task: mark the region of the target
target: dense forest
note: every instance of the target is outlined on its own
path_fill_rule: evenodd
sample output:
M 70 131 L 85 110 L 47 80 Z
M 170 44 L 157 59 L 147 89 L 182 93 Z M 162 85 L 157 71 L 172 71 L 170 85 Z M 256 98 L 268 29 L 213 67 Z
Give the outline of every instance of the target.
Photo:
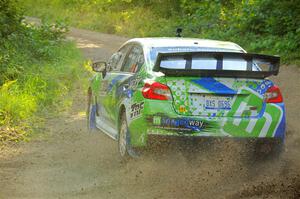
M 65 35 L 67 28 L 62 24 L 54 24 L 44 23 L 39 26 L 35 26 L 30 24 L 24 20 L 24 11 L 18 0 L 0 0 L 0 144 L 9 141 L 18 141 L 25 138 L 33 129 L 38 127 L 43 123 L 42 114 L 46 112 L 50 114 L 52 110 L 57 110 L 64 107 L 66 102 L 62 98 L 72 86 L 72 82 L 76 77 L 80 69 L 77 64 L 80 62 L 80 55 L 74 44 L 65 40 Z
M 73 26 L 114 34 L 125 35 L 131 37 L 162 36 L 175 36 L 175 31 L 176 27 L 183 27 L 183 36 L 235 41 L 249 51 L 260 52 L 281 55 L 284 62 L 293 62 L 300 58 L 300 0 L 187 0 L 24 0 L 28 14 L 48 19 L 59 19 L 69 23 Z

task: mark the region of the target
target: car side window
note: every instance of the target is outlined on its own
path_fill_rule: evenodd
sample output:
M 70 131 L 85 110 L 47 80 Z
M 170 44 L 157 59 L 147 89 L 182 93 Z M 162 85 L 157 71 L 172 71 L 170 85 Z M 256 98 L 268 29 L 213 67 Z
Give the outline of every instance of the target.
M 127 45 L 123 47 L 118 51 L 119 52 L 114 53 L 108 61 L 107 63 L 108 67 L 108 71 L 120 71 L 124 58 L 125 58 L 128 51 L 130 47 L 131 46 Z
M 122 69 L 123 72 L 129 72 L 134 73 L 138 72 L 141 67 L 144 63 L 144 58 L 143 49 L 139 46 L 133 46 L 133 47 L 128 55 L 125 60 L 125 62 Z

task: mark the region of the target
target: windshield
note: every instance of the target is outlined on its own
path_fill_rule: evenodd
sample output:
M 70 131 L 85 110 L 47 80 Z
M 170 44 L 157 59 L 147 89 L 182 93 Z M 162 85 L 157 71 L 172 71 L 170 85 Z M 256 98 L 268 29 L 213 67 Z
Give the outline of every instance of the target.
M 183 52 L 204 52 L 202 51 L 211 52 L 244 52 L 241 50 L 226 49 L 218 48 L 210 48 L 190 47 L 159 47 L 155 48 L 152 48 L 150 52 L 150 58 L 152 65 L 154 65 L 158 54 L 159 53 Z M 196 56 L 192 58 L 191 69 L 210 70 L 214 70 L 218 69 L 218 63 L 216 58 L 212 57 L 204 57 Z M 247 61 L 243 59 L 239 58 L 224 58 L 223 63 L 222 70 L 232 70 L 247 71 Z M 172 57 L 165 59 L 161 61 L 161 67 L 168 69 L 185 69 L 186 64 L 187 60 L 182 56 L 178 56 L 176 57 Z M 252 71 L 258 71 L 262 70 L 254 62 L 252 66 Z

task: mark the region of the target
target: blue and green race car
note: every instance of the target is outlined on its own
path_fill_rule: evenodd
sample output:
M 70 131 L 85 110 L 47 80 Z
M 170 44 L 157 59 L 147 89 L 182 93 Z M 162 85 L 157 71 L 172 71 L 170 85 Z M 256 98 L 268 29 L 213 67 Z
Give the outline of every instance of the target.
M 278 145 L 284 142 L 286 121 L 284 104 L 280 88 L 267 78 L 272 75 L 277 75 L 279 71 L 280 57 L 248 53 L 237 44 L 229 42 L 188 38 L 138 38 L 127 41 L 107 62 L 98 61 L 93 63 L 92 67 L 96 73 L 91 80 L 88 92 L 88 125 L 90 129 L 99 129 L 112 138 L 118 141 L 119 152 L 122 157 L 129 156 L 136 147 L 146 147 L 151 136 L 208 137 L 231 137 L 248 139 L 252 138 L 274 140 L 279 141 Z

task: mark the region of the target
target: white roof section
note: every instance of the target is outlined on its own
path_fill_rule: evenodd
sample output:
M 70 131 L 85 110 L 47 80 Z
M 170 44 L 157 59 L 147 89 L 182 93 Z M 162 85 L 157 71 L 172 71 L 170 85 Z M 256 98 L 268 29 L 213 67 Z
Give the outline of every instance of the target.
M 127 43 L 136 42 L 141 44 L 144 48 L 161 47 L 193 47 L 214 48 L 219 48 L 231 50 L 238 50 L 238 51 L 242 50 L 244 51 L 245 50 L 238 45 L 232 42 L 213 40 L 206 39 L 188 38 L 179 38 L 163 37 L 159 37 L 157 38 L 138 38 L 132 39 L 126 42 Z

